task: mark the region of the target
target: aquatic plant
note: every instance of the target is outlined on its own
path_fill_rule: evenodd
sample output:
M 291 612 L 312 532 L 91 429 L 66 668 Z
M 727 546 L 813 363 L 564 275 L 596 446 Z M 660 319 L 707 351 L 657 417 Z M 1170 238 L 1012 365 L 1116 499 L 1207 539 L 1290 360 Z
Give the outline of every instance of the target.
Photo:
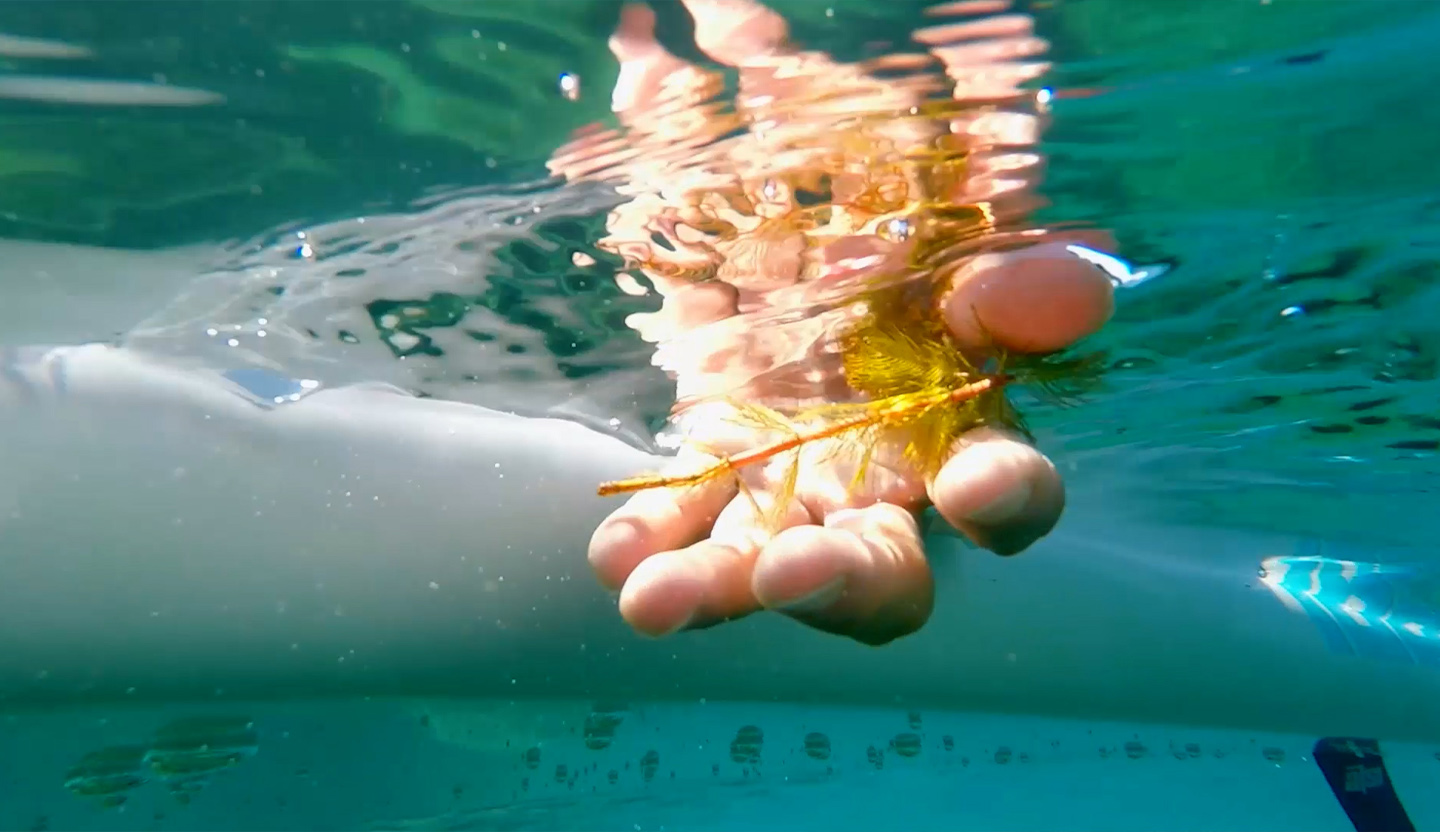
M 962 349 L 937 315 L 906 315 L 903 304 L 886 301 L 890 291 L 872 299 L 862 320 L 839 338 L 844 377 L 863 401 L 810 406 L 789 414 L 759 403 L 728 399 L 732 421 L 772 440 L 735 455 L 719 455 L 716 462 L 687 473 L 647 474 L 600 484 L 597 494 L 607 496 L 658 488 L 693 487 L 731 476 L 749 497 L 739 471 L 789 453 L 790 460 L 768 513 L 750 496 L 757 513 L 774 526 L 793 498 L 801 463 L 800 448 L 824 440 L 834 440 L 826 455 L 853 454 L 859 461 L 850 485 L 852 491 L 863 482 L 873 456 L 882 443 L 896 438 L 902 443 L 904 460 L 923 476 L 933 478 L 963 434 L 986 425 L 1031 436 L 1023 416 L 1006 397 L 1006 387 L 1022 384 L 1043 401 L 1063 406 L 1073 403 L 1097 382 L 1104 367 L 1103 353 L 1066 351 L 1036 355 L 1011 352 L 995 345 L 979 351 Z

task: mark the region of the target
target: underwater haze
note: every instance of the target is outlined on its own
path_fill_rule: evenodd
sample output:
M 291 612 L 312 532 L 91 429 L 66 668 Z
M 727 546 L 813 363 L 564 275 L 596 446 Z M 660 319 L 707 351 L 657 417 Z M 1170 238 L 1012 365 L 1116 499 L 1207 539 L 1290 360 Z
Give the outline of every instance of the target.
M 937 603 L 967 607 L 872 661 L 817 634 L 776 643 L 765 623 L 692 642 L 628 639 L 579 550 L 524 553 L 548 571 L 527 576 L 473 565 L 540 524 L 589 538 L 591 508 L 534 514 L 549 492 L 494 489 L 493 527 L 461 533 L 482 472 L 416 450 L 397 416 L 394 447 L 351 440 L 347 414 L 293 442 L 248 428 L 188 446 L 168 435 L 203 436 L 209 411 L 148 423 L 114 394 L 86 426 L 69 416 L 0 416 L 0 639 L 0 796 L 0 829 L 1401 829 L 1440 828 L 1440 528 L 1431 517 L 1440 480 L 1440 111 L 1430 99 L 1439 82 L 1440 5 L 1422 0 L 1042 0 L 937 4 L 915 0 L 771 0 L 795 43 L 926 93 L 946 76 L 917 58 L 916 34 L 950 14 L 1022 27 L 1003 62 L 949 78 L 984 87 L 987 68 L 1016 68 L 1027 105 L 1000 114 L 1043 120 L 1015 196 L 1026 228 L 1099 230 L 1114 237 L 1115 317 L 1086 343 L 1107 353 L 1102 385 L 1070 408 L 1024 402 L 1036 443 L 1065 475 L 1071 506 L 1052 540 L 1013 560 L 990 559 L 941 530 L 934 560 L 959 568 Z M 706 69 L 667 106 L 626 122 L 611 111 L 621 69 L 606 40 L 635 5 L 601 0 L 232 0 L 223 3 L 59 0 L 0 4 L 0 407 L 14 413 L 73 387 L 151 370 L 88 362 L 92 346 L 212 375 L 248 410 L 278 415 L 310 398 L 350 389 L 357 412 L 395 394 L 463 421 L 468 407 L 563 421 L 611 439 L 616 449 L 552 491 L 591 494 L 601 472 L 671 447 L 678 334 L 637 332 L 660 302 L 632 277 L 636 249 L 617 244 L 616 219 L 643 210 L 733 138 L 734 77 L 710 63 L 682 4 L 653 0 L 656 40 L 678 59 Z M 111 594 L 153 607 L 140 582 L 203 618 L 210 586 L 292 568 L 299 590 L 262 606 L 396 632 L 374 660 L 325 655 L 310 669 L 257 648 L 259 636 L 300 652 L 305 639 L 217 608 L 215 628 L 107 619 Z M 416 471 L 365 505 L 369 481 L 318 489 L 329 443 L 370 472 Z M 151 530 L 127 478 L 150 464 L 188 504 Z M 369 612 L 335 599 L 369 597 L 406 574 L 379 562 L 414 564 L 415 593 Z M 327 546 L 367 548 L 351 586 L 313 555 Z M 455 586 L 514 605 L 451 628 L 439 619 L 471 603 Z M 383 518 L 328 533 L 331 503 Z M 278 523 L 249 541 L 228 533 L 266 512 Z M 138 431 L 107 460 L 105 421 Z M 735 333 L 805 325 L 782 310 Z M 207 494 L 241 494 L 272 477 L 277 491 L 212 505 Z M 452 583 L 422 571 L 445 559 L 465 562 Z M 83 558 L 108 559 L 118 578 L 86 573 Z M 85 487 L 68 466 L 93 451 Z M 293 459 L 288 473 L 269 473 L 267 453 Z M 828 86 L 805 104 L 842 101 Z

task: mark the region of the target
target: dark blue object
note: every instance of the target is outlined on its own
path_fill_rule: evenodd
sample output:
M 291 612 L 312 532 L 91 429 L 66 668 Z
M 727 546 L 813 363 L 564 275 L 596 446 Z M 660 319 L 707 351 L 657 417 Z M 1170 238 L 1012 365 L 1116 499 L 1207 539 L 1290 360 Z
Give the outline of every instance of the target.
M 1328 736 L 1318 740 L 1313 749 L 1313 757 L 1338 801 L 1348 816 L 1356 832 L 1415 832 L 1415 827 L 1401 803 L 1390 779 L 1377 740 Z

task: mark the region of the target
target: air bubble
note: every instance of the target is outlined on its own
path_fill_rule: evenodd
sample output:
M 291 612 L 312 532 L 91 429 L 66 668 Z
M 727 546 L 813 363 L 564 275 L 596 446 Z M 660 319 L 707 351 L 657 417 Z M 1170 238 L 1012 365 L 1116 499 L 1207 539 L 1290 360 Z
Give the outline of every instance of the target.
M 559 90 L 562 96 L 571 101 L 575 101 L 579 100 L 581 92 L 581 84 L 579 75 L 569 72 L 562 72 L 559 77 L 558 82 Z

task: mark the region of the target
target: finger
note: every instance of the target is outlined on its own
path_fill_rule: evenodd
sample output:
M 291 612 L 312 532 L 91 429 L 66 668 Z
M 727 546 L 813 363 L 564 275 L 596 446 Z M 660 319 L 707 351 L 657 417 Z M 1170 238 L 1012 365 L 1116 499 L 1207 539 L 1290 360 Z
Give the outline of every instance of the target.
M 702 626 L 742 616 L 759 608 L 748 585 L 755 552 L 738 550 L 733 546 L 706 540 L 676 551 L 664 552 L 645 559 L 636 566 L 620 593 L 619 607 L 622 617 L 635 629 L 643 634 L 660 637 L 694 626 Z
M 918 630 L 928 619 L 934 606 L 934 586 L 914 515 L 894 505 L 878 503 L 865 508 L 840 510 L 828 516 L 823 527 L 798 525 L 779 534 L 763 548 L 754 566 L 752 589 L 757 602 L 816 628 L 877 646 Z
M 759 552 L 772 537 L 756 508 L 763 512 L 773 501 L 767 494 L 755 494 L 754 503 L 745 495 L 734 497 L 716 519 L 708 539 L 678 550 L 655 553 L 636 564 L 621 590 L 619 604 L 622 617 L 641 633 L 660 637 L 687 628 L 701 628 L 742 617 L 761 608 L 751 589 L 752 568 Z M 782 529 L 809 522 L 810 517 L 803 507 L 793 501 L 779 523 Z
M 1038 353 L 1055 351 L 1099 330 L 1113 313 L 1113 282 L 1101 269 L 1069 251 L 1064 243 L 1039 244 L 1019 251 L 978 255 L 963 263 L 952 277 L 950 289 L 941 301 L 942 314 L 955 335 L 965 344 L 979 348 L 993 342 L 1016 351 Z
M 602 522 L 593 534 L 589 545 L 588 558 L 600 582 L 610 591 L 619 591 L 640 563 L 654 554 L 683 548 L 705 538 L 719 514 L 737 493 L 732 479 L 724 478 L 690 488 L 658 488 L 637 493 Z M 697 455 L 687 455 L 674 468 L 684 465 L 697 467 Z
M 1013 555 L 1023 550 L 1050 531 L 1058 521 L 1064 507 L 1065 495 L 1062 480 L 1051 462 L 1031 446 L 992 429 L 982 428 L 968 435 L 958 451 L 944 466 L 929 487 L 930 499 L 941 516 L 979 545 L 1002 555 Z

